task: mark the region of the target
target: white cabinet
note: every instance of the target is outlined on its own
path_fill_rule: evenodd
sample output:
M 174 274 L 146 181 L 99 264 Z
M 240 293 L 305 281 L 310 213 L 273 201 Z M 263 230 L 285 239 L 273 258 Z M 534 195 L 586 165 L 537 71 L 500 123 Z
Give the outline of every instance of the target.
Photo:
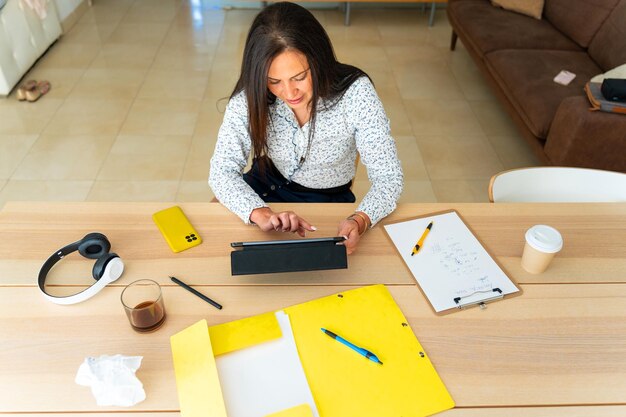
M 39 18 L 35 12 L 31 10 L 25 5 L 20 6 L 20 0 L 8 0 L 6 4 L 0 11 L 0 96 L 6 96 L 33 64 L 61 34 L 62 31 L 54 1 L 48 1 L 47 6 L 47 17 L 43 20 Z

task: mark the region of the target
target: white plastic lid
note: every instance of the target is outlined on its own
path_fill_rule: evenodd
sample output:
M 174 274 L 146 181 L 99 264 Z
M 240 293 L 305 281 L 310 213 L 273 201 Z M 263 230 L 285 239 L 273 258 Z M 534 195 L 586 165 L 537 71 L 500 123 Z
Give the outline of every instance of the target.
M 563 246 L 563 240 L 561 234 L 555 228 L 545 225 L 536 225 L 528 229 L 525 235 L 527 243 L 536 250 L 547 253 L 555 253 L 560 251 Z

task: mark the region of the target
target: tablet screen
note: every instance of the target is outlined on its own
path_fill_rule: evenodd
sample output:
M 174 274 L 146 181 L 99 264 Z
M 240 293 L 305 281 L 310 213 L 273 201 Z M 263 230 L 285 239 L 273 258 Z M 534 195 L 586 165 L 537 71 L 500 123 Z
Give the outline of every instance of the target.
M 283 240 L 265 241 L 238 242 L 231 242 L 231 247 L 237 248 L 237 247 L 260 246 L 273 245 L 296 244 L 317 243 L 321 243 L 325 242 L 334 243 L 342 242 L 346 239 L 342 236 L 337 237 L 316 238 L 304 239 Z

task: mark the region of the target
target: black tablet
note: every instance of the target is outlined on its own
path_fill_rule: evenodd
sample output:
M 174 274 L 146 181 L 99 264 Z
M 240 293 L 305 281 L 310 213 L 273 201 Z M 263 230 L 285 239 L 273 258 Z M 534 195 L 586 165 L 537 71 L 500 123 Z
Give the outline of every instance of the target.
M 342 242 L 346 239 L 342 236 L 337 237 L 314 238 L 304 239 L 283 240 L 265 241 L 236 242 L 232 242 L 230 245 L 234 248 L 257 246 L 274 245 L 289 245 L 293 244 L 296 245 L 300 244 L 321 243 L 333 243 Z
M 344 237 L 283 240 L 246 242 L 232 242 L 230 246 L 236 249 L 231 252 L 231 275 L 261 274 L 287 272 L 324 270 L 333 269 L 347 269 L 347 257 L 346 246 L 336 244 L 345 241 Z

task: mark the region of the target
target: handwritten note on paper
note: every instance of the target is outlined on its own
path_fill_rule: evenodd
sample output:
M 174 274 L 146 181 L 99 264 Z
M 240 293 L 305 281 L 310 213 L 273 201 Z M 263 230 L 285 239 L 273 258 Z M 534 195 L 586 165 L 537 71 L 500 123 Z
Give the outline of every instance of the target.
M 477 302 L 494 296 L 494 289 L 500 290 L 503 295 L 520 291 L 490 256 L 478 240 L 467 227 L 456 212 L 453 211 L 386 225 L 383 227 L 437 313 L 459 306 L 455 299 L 463 303 Z M 433 225 L 419 252 L 411 257 L 413 248 L 428 225 L 432 221 Z

